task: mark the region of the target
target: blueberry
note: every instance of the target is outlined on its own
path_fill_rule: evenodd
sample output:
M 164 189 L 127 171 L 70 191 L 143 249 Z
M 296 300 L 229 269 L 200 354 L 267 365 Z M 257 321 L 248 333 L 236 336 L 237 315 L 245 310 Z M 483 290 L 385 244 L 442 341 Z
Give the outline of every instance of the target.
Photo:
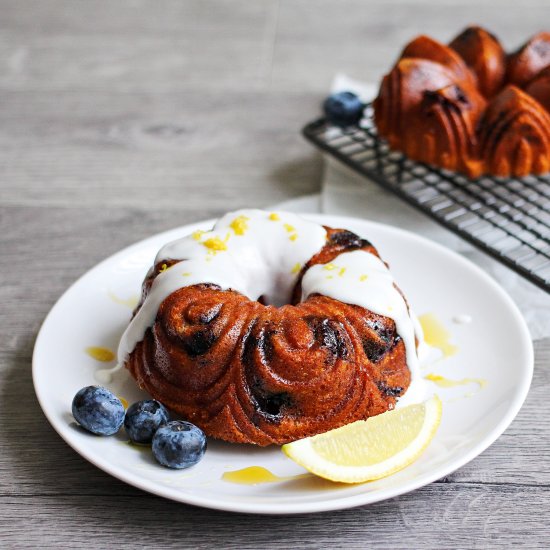
M 194 465 L 200 461 L 206 450 L 206 438 L 203 432 L 197 426 L 185 421 L 171 421 L 158 429 L 155 434 L 152 441 L 152 451 L 154 456 L 159 463 L 170 468 L 180 469 L 187 468 Z
M 137 443 L 151 443 L 153 437 L 158 428 L 169 421 L 169 414 L 166 408 L 159 402 L 155 400 L 145 400 L 137 402 L 130 406 L 126 412 L 124 423 L 125 430 L 131 440 Z
M 73 399 L 72 406 L 72 413 L 76 421 L 85 429 L 97 435 L 111 435 L 117 432 L 120 428 L 124 420 L 125 411 L 122 403 L 111 391 L 99 386 L 88 386 L 79 390 Z
M 339 126 L 347 126 L 358 122 L 361 118 L 365 106 L 356 94 L 347 91 L 331 94 L 323 103 L 323 108 L 326 118 L 332 123 Z

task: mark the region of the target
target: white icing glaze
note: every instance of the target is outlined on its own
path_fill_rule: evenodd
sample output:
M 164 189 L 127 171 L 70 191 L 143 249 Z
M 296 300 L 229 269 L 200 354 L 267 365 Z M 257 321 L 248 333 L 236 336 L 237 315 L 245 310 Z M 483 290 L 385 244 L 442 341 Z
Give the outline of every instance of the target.
M 292 213 L 281 212 L 271 213 L 259 210 L 240 210 L 223 216 L 211 231 L 196 233 L 166 244 L 157 255 L 155 264 L 168 260 L 180 260 L 155 278 L 148 296 L 122 336 L 118 350 L 118 360 L 121 365 L 153 323 L 161 303 L 173 292 L 181 288 L 201 283 L 217 284 L 223 289 L 234 289 L 254 301 L 263 295 L 268 304 L 279 305 L 288 303 L 302 266 L 326 244 L 326 231 L 321 225 L 306 220 Z M 415 343 L 415 333 L 422 342 L 422 329 L 415 330 L 415 316 L 409 313 L 405 300 L 394 286 L 393 277 L 383 262 L 372 254 L 358 250 L 341 254 L 328 264 L 312 266 L 305 274 L 302 283 L 303 301 L 312 293 L 319 293 L 343 302 L 360 306 L 395 320 L 397 332 L 404 341 L 408 366 L 411 372 L 411 385 L 406 396 L 419 393 L 411 392 L 412 386 L 419 387 L 418 360 Z
M 182 260 L 157 276 L 144 303 L 123 334 L 118 350 L 118 361 L 122 362 L 144 335 L 147 328 L 153 325 L 160 304 L 173 292 L 183 287 L 201 283 L 210 283 L 218 285 L 223 289 L 234 289 L 254 301 L 263 295 L 267 302 L 274 305 L 288 303 L 302 266 L 326 244 L 326 231 L 321 225 L 306 220 L 292 213 L 281 212 L 271 213 L 259 210 L 241 210 L 224 215 L 215 225 L 212 231 L 191 235 L 165 245 L 156 256 L 155 264 L 168 260 Z M 215 250 L 216 246 L 227 249 Z
M 345 252 L 339 255 L 329 264 L 312 266 L 305 274 L 302 280 L 302 300 L 315 293 L 330 297 L 343 302 L 360 306 L 376 313 L 392 319 L 395 323 L 397 332 L 405 344 L 407 362 L 412 378 L 418 377 L 418 359 L 415 341 L 415 324 L 403 297 L 394 285 L 394 279 L 384 262 L 374 255 L 360 250 Z M 419 333 L 419 339 L 423 336 Z
M 411 404 L 423 402 L 426 397 L 427 386 L 426 382 L 421 374 L 420 370 L 424 363 L 428 362 L 431 355 L 432 349 L 424 340 L 423 330 L 417 316 L 409 306 L 409 313 L 415 335 L 418 342 L 418 346 L 416 350 L 417 360 L 412 364 L 407 363 L 411 374 L 411 382 L 405 394 L 399 398 L 396 404 L 396 408 L 403 407 Z
M 113 377 L 111 372 L 111 369 L 102 369 L 94 373 L 94 377 L 98 383 L 103 384 L 108 384 L 112 382 L 113 381 Z
M 118 363 L 117 365 L 111 368 L 107 369 L 102 369 L 95 371 L 94 376 L 97 382 L 101 384 L 105 384 L 112 383 L 114 378 L 114 374 L 118 372 L 122 367 L 122 363 Z

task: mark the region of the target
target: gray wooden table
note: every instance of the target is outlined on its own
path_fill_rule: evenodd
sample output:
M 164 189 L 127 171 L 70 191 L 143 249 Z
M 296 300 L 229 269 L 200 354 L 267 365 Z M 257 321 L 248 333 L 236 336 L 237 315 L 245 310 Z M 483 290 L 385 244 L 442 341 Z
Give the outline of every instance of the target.
M 359 78 L 376 81 L 394 59 L 399 45 L 421 31 L 445 40 L 471 21 L 487 25 L 513 46 L 548 23 L 548 1 L 414 0 L 312 0 L 164 1 L 158 0 L 18 1 L 0 0 L 0 299 L 0 547 L 235 547 L 381 547 L 388 548 L 549 547 L 550 530 L 550 339 L 537 342 L 534 382 L 525 406 L 506 433 L 482 455 L 452 475 L 413 493 L 378 504 L 332 513 L 286 517 L 259 517 L 217 512 L 173 503 L 134 489 L 93 467 L 63 443 L 44 418 L 34 395 L 31 378 L 31 356 L 36 335 L 46 314 L 68 285 L 102 258 L 150 234 L 246 205 L 261 206 L 318 190 L 322 160 L 299 136 L 299 127 L 318 113 L 318 106 L 335 72 L 340 70 Z

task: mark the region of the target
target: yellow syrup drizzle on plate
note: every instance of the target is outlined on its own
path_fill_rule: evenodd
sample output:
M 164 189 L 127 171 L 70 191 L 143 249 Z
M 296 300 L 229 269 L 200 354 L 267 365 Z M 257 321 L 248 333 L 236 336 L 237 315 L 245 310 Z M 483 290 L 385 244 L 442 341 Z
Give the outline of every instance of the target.
M 94 346 L 85 348 L 85 352 L 91 357 L 96 360 L 102 362 L 110 362 L 114 360 L 115 356 L 114 352 L 107 348 Z
M 485 379 L 471 378 L 466 378 L 459 380 L 455 380 L 449 379 L 440 375 L 434 374 L 429 374 L 425 376 L 425 380 L 426 379 L 433 382 L 438 386 L 444 388 L 448 388 L 475 383 L 479 385 L 482 389 L 486 385 L 487 381 Z
M 293 479 L 298 479 L 311 476 L 308 474 L 301 474 L 290 476 L 277 476 L 267 469 L 259 466 L 251 466 L 239 470 L 223 472 L 222 480 L 233 483 L 245 485 L 252 485 L 285 481 Z
M 109 297 L 113 302 L 127 307 L 133 310 L 138 304 L 139 298 L 137 294 L 132 295 L 125 299 L 119 297 L 112 292 L 110 290 L 108 293 Z
M 443 353 L 444 357 L 448 357 L 454 355 L 458 351 L 458 347 L 449 342 L 451 335 L 441 322 L 437 318 L 433 313 L 427 313 L 417 317 L 422 327 L 424 335 L 424 339 L 427 344 L 438 349 Z

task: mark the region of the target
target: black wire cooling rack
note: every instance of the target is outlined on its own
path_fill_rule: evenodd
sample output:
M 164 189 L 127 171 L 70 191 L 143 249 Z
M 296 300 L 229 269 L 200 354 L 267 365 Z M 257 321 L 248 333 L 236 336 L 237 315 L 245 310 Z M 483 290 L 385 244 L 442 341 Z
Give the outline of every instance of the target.
M 550 293 L 550 175 L 525 177 L 520 179 L 485 177 L 473 180 L 461 175 L 407 159 L 402 153 L 390 151 L 387 143 L 379 138 L 374 125 L 372 105 L 368 105 L 360 125 L 341 128 L 331 125 L 323 118 L 306 125 L 302 132 L 306 138 L 322 150 L 330 154 L 354 170 L 388 189 L 441 224 L 504 264 L 544 290 Z

